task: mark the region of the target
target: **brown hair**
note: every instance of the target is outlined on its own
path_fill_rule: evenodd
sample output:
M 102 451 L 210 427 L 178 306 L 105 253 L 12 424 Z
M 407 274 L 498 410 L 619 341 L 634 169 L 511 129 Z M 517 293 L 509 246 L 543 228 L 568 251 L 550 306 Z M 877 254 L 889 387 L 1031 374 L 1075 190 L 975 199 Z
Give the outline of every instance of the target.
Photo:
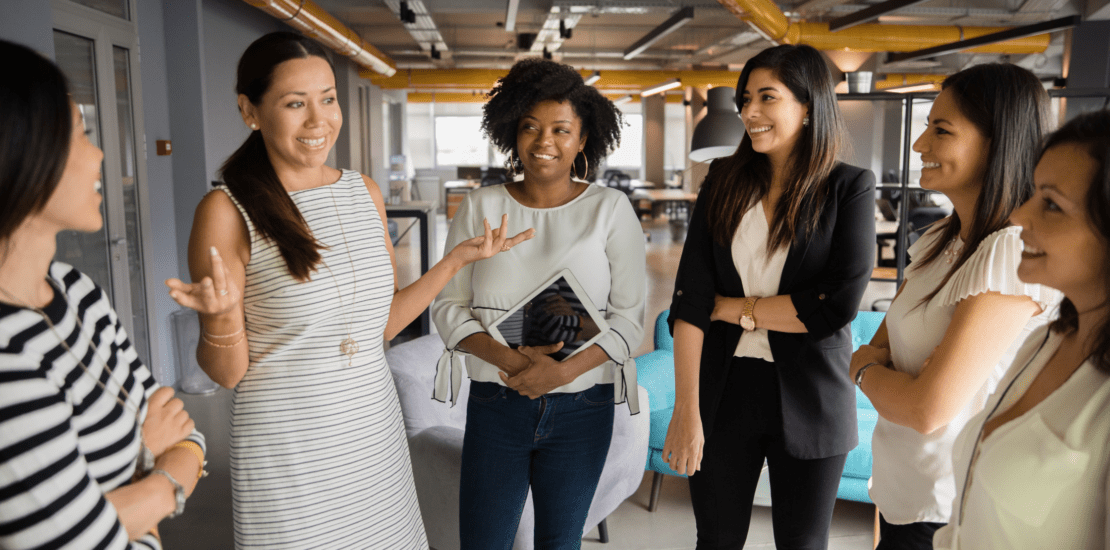
M 276 245 L 291 275 L 299 281 L 307 280 L 321 259 L 320 250 L 325 247 L 317 241 L 279 179 L 270 161 L 262 134 L 259 130 L 253 130 L 247 139 L 225 162 L 220 170 L 221 179 L 242 207 L 258 232 Z M 314 57 L 324 58 L 334 68 L 325 50 L 316 42 L 298 34 L 286 32 L 274 32 L 257 39 L 246 50 L 238 62 L 236 92 L 247 97 L 252 104 L 258 105 L 271 85 L 275 68 L 287 60 Z
M 950 75 L 942 82 L 942 89 L 951 90 L 958 109 L 989 141 L 987 164 L 981 189 L 977 198 L 969 238 L 944 278 L 931 293 L 921 300 L 922 305 L 935 297 L 959 268 L 964 265 L 987 236 L 1009 225 L 1010 215 L 1033 194 L 1033 174 L 1040 144 L 1049 126 L 1048 96 L 1037 77 L 1028 71 L 1015 65 L 997 63 L 978 65 Z M 962 221 L 955 211 L 940 229 L 940 236 L 917 262 L 920 266 L 929 265 L 940 257 L 948 243 L 961 233 Z
M 810 46 L 781 45 L 764 50 L 746 63 L 737 83 L 737 102 L 739 108 L 742 94 L 752 71 L 762 68 L 768 69 L 785 85 L 798 101 L 809 106 L 810 124 L 803 126 L 793 151 L 784 191 L 773 213 L 767 249 L 772 251 L 793 243 L 799 227 L 808 235 L 817 229 L 823 204 L 827 193 L 826 181 L 838 162 L 838 156 L 844 144 L 844 125 L 837 103 L 830 72 L 820 53 Z M 771 188 L 772 168 L 766 155 L 755 152 L 746 132 L 733 155 L 712 162 L 707 176 L 708 224 L 714 240 L 725 247 L 731 242 L 744 213 Z

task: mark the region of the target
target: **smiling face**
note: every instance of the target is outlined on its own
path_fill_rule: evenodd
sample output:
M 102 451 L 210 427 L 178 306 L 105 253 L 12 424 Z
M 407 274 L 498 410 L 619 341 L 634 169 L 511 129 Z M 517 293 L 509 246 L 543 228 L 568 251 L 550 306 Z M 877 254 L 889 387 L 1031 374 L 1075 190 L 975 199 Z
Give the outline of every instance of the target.
M 741 96 L 741 117 L 752 144 L 753 150 L 768 155 L 774 165 L 782 166 L 792 153 L 803 128 L 803 121 L 809 113 L 809 107 L 798 101 L 789 88 L 774 76 L 771 70 L 766 68 L 759 68 L 751 72 Z
M 547 100 L 538 103 L 526 114 L 519 119 L 517 130 L 517 152 L 523 165 L 526 182 L 540 183 L 552 181 L 569 182 L 573 162 L 586 143 L 586 136 L 581 134 L 581 121 L 570 103 Z
M 969 193 L 978 194 L 987 166 L 990 142 L 971 121 L 962 114 L 951 89 L 946 89 L 937 96 L 930 110 L 928 128 L 914 143 L 913 150 L 921 154 L 923 166 L 920 183 L 921 187 L 942 192 L 950 196 L 954 193 Z
M 90 142 L 83 120 L 76 106 L 71 103 L 73 122 L 68 157 L 64 170 L 57 186 L 37 218 L 49 226 L 48 230 L 72 230 L 91 232 L 99 230 L 103 224 L 100 208 L 102 198 L 99 192 L 101 184 L 101 167 L 104 156 L 103 152 Z
M 1087 214 L 1087 198 L 1089 187 L 1097 172 L 1096 162 L 1083 147 L 1065 142 L 1046 151 L 1036 168 L 1034 175 L 1035 195 L 1013 214 L 1010 221 L 1023 227 L 1022 238 L 1026 246 L 1017 272 L 1023 282 L 1041 284 L 1062 290 L 1081 312 L 1102 303 L 1105 298 L 1103 293 L 1108 244 L 1100 239 Z
M 296 169 L 320 167 L 324 164 L 342 126 L 342 115 L 337 99 L 334 73 L 327 61 L 319 57 L 311 56 L 303 59 L 291 59 L 276 66 L 273 72 L 271 84 L 258 105 L 254 105 L 243 95 L 239 95 L 239 104 L 246 125 L 256 124 L 262 133 L 270 159 L 276 169 L 289 168 Z

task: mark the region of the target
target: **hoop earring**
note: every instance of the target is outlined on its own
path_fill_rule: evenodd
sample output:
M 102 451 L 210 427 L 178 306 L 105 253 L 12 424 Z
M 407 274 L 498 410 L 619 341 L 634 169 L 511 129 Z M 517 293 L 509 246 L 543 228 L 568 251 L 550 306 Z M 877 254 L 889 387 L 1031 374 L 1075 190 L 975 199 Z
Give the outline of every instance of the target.
M 581 181 L 585 181 L 582 176 L 577 173 L 576 166 L 576 162 L 572 164 L 572 173 L 576 179 Z M 579 150 L 579 154 L 582 154 L 585 164 L 585 170 L 587 176 L 588 174 L 588 160 L 585 155 L 583 151 Z
M 508 156 L 507 163 L 508 161 L 508 176 L 510 181 L 514 179 L 517 173 L 516 168 L 516 163 L 513 159 L 513 154 L 516 152 L 511 150 Z

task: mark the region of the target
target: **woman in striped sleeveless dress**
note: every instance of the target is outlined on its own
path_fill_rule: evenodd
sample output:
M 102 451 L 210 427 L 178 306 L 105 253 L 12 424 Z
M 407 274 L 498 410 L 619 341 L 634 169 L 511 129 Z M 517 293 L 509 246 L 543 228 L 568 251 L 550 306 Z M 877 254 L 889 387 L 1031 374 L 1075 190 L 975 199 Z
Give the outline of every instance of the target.
M 226 185 L 208 194 L 198 207 L 190 243 L 190 272 L 195 284 L 168 281 L 173 299 L 200 312 L 203 335 L 197 351 L 200 364 L 215 381 L 235 390 L 231 418 L 231 463 L 236 548 L 428 548 L 413 483 L 401 412 L 383 352 L 383 343 L 415 319 L 459 268 L 530 238 L 530 231 L 508 240 L 505 226 L 460 244 L 416 283 L 398 291 L 395 286 L 392 246 L 385 229 L 384 201 L 376 183 L 354 171 L 338 171 L 324 164 L 342 125 L 333 69 L 325 51 L 312 40 L 293 33 L 271 33 L 252 43 L 239 61 L 237 90 L 244 122 L 254 131 L 221 170 Z

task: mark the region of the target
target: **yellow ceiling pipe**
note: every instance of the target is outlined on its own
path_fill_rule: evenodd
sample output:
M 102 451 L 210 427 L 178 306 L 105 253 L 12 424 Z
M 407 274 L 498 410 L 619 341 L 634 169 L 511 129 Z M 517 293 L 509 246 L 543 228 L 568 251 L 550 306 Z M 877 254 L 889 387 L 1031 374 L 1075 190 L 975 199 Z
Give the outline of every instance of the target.
M 342 55 L 351 58 L 353 62 L 375 74 L 390 76 L 396 74 L 396 64 L 387 56 L 365 41 L 356 33 L 320 7 L 311 0 L 243 0 L 247 3 L 286 23 L 292 27 Z
M 940 90 L 940 85 L 947 75 L 939 74 L 897 74 L 887 74 L 884 79 L 874 81 L 874 87 L 875 91 L 883 91 L 888 89 L 915 85 L 920 84 L 933 84 L 936 90 Z
M 774 41 L 789 44 L 806 44 L 820 50 L 840 50 L 864 52 L 907 52 L 951 43 L 1005 30 L 1005 27 L 978 27 L 866 24 L 835 32 L 830 32 L 828 23 L 789 23 L 784 15 L 771 0 L 717 0 L 720 4 L 742 20 L 750 24 L 756 31 Z M 987 53 L 1030 54 L 1043 52 L 1049 46 L 1050 34 L 1042 34 L 969 49 L 970 52 Z
M 407 96 L 407 103 L 485 103 L 487 100 L 486 95 L 479 93 L 445 92 L 410 92 Z M 684 95 L 677 93 L 665 94 L 666 103 L 682 103 L 684 99 Z M 615 100 L 630 94 L 621 93 L 603 93 L 604 96 L 611 100 Z M 639 101 L 640 97 L 636 94 L 632 94 L 635 101 Z

